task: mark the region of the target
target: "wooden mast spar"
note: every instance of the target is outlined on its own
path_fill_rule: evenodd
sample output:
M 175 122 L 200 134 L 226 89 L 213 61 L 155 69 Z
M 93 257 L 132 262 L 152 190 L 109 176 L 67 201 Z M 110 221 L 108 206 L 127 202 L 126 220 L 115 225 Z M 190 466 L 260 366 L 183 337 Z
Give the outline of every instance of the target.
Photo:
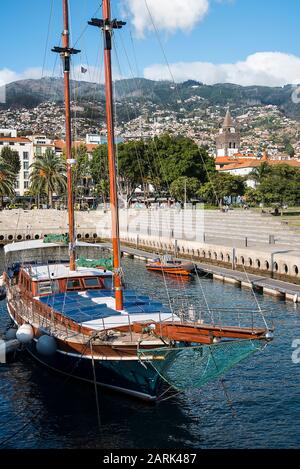
M 62 35 L 62 47 L 54 47 L 52 51 L 60 54 L 63 62 L 64 76 L 64 91 L 65 113 L 66 147 L 67 175 L 67 188 L 68 210 L 69 238 L 69 249 L 70 271 L 76 271 L 75 248 L 75 233 L 74 210 L 73 185 L 72 180 L 72 166 L 76 163 L 75 159 L 72 159 L 72 144 L 71 121 L 70 98 L 70 62 L 71 56 L 80 52 L 81 51 L 70 48 L 69 13 L 69 5 L 68 0 L 62 0 L 63 6 L 63 17 L 64 29 Z
M 110 200 L 112 227 L 112 240 L 113 254 L 114 276 L 115 300 L 115 306 L 117 310 L 123 310 L 123 293 L 121 273 L 121 260 L 119 233 L 119 225 L 118 202 L 117 190 L 116 169 L 115 143 L 114 134 L 113 92 L 112 79 L 111 55 L 112 43 L 112 34 L 114 29 L 121 29 L 126 23 L 121 21 L 111 20 L 110 0 L 103 0 L 102 7 L 103 19 L 92 18 L 88 23 L 89 25 L 96 26 L 102 29 L 103 33 L 104 45 L 105 84 L 106 98 L 106 111 L 107 129 L 108 151 L 109 172 L 110 184 Z

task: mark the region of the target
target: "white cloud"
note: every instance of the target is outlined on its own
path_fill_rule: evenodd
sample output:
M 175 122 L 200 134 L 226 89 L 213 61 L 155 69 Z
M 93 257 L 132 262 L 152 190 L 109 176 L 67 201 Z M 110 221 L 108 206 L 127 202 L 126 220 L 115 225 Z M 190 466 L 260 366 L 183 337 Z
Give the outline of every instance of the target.
M 246 60 L 230 64 L 214 64 L 207 62 L 181 62 L 170 64 L 170 68 L 175 81 L 179 82 L 192 79 L 208 84 L 223 83 L 232 83 L 247 86 L 255 85 L 276 86 L 282 86 L 288 84 L 296 84 L 300 83 L 300 58 L 294 55 L 277 52 L 260 52 L 248 56 Z M 158 80 L 171 80 L 170 72 L 167 65 L 157 64 L 144 68 L 144 77 L 149 79 Z
M 158 30 L 164 30 L 168 32 L 173 32 L 177 30 L 190 31 L 198 22 L 202 20 L 208 11 L 209 7 L 209 0 L 122 0 L 125 11 L 129 12 L 129 16 L 132 17 L 132 22 L 139 37 L 143 37 L 146 31 L 153 30 L 152 19 Z M 150 18 L 149 10 L 151 14 Z
M 27 79 L 39 79 L 43 76 L 44 77 L 53 77 L 53 71 L 47 70 L 43 71 L 41 67 L 33 67 L 27 69 L 22 72 L 16 72 L 10 69 L 5 68 L 0 70 L 0 103 L 5 101 L 5 85 L 17 81 Z M 72 69 L 71 78 L 80 81 L 85 81 L 95 83 L 103 83 L 104 81 L 103 67 L 97 67 L 90 65 L 83 64 L 81 65 L 77 65 Z M 113 79 L 117 80 L 125 78 L 119 74 L 117 70 L 113 69 Z M 61 77 L 63 76 L 61 72 L 57 70 L 54 76 L 57 77 Z M 81 67 L 83 67 L 88 71 L 85 73 L 81 73 Z
M 42 72 L 44 76 L 51 76 L 52 72 L 46 70 L 43 72 L 41 67 L 33 67 L 27 69 L 22 72 L 16 72 L 7 68 L 1 69 L 0 70 L 0 86 L 2 86 L 15 81 L 26 79 L 38 79 L 42 77 Z

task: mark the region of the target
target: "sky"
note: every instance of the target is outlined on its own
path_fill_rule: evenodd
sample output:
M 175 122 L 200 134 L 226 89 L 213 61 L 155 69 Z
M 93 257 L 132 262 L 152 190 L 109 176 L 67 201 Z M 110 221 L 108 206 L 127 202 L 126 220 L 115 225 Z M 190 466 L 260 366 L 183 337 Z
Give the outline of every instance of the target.
M 126 27 L 121 31 L 116 31 L 114 38 L 113 69 L 115 78 L 139 76 L 151 79 L 162 79 L 180 81 L 192 79 L 209 84 L 225 82 L 246 85 L 258 85 L 281 86 L 300 83 L 300 35 L 298 24 L 300 13 L 300 0 L 112 0 L 112 16 L 127 21 Z M 0 57 L 0 86 L 19 79 L 61 75 L 60 61 L 51 51 L 51 47 L 59 45 L 62 28 L 62 0 L 1 0 Z M 90 81 L 103 81 L 103 62 L 102 41 L 99 29 L 85 26 L 92 16 L 101 17 L 100 0 L 70 0 L 72 44 L 83 51 L 73 59 L 72 78 Z M 85 74 L 81 74 L 81 65 L 88 70 Z

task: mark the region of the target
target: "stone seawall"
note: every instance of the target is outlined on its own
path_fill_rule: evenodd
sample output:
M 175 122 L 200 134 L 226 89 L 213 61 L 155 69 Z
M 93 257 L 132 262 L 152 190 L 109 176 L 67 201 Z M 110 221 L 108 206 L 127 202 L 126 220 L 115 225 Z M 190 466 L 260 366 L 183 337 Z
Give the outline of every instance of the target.
M 289 276 L 300 280 L 300 235 L 292 231 L 276 220 L 264 217 L 255 213 L 238 211 L 226 214 L 215 211 L 189 210 L 172 210 L 164 209 L 158 210 L 120 210 L 120 237 L 123 242 L 146 249 L 167 251 L 197 259 L 230 264 L 233 268 L 240 267 L 251 268 L 257 271 Z M 53 210 L 41 210 L 25 211 L 13 210 L 0 212 L 0 245 L 28 239 L 40 239 L 49 233 L 65 233 L 68 229 L 66 212 Z M 76 212 L 76 231 L 78 239 L 85 241 L 111 239 L 110 211 L 91 211 L 89 212 Z

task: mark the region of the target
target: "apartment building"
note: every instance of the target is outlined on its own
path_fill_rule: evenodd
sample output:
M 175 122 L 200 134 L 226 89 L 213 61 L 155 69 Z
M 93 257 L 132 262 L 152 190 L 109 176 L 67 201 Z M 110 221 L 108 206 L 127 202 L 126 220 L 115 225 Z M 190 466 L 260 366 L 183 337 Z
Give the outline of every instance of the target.
M 2 150 L 6 146 L 10 147 L 12 151 L 18 152 L 20 158 L 21 168 L 18 178 L 16 182 L 16 194 L 22 196 L 24 195 L 29 188 L 29 178 L 30 166 L 33 162 L 34 155 L 33 148 L 33 143 L 29 138 L 17 136 L 17 131 L 13 129 L 0 129 L 0 155 Z

